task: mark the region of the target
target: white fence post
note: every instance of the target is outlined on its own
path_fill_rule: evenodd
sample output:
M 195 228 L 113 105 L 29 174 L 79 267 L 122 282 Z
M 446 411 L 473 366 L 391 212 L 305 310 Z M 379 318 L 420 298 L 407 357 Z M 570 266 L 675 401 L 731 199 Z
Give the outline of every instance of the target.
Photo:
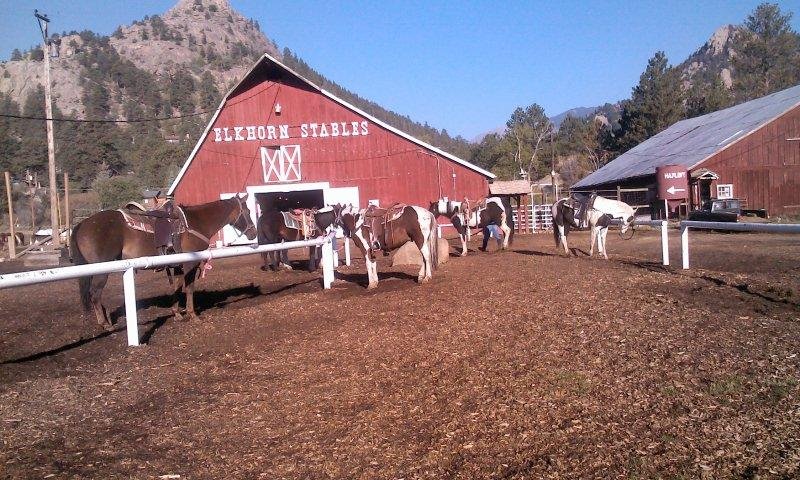
M 126 320 L 127 337 L 129 346 L 139 346 L 138 323 L 134 274 L 134 268 L 132 267 L 125 270 L 123 274 L 123 280 Z
M 682 269 L 689 269 L 689 227 L 681 222 L 681 240 L 682 262 Z
M 668 222 L 662 219 L 661 224 L 661 231 L 662 253 L 662 264 L 666 266 L 670 265 L 669 256 L 668 233 Z
M 334 280 L 333 246 L 332 240 L 322 244 L 322 256 L 323 278 L 323 287 L 326 289 L 330 289 Z

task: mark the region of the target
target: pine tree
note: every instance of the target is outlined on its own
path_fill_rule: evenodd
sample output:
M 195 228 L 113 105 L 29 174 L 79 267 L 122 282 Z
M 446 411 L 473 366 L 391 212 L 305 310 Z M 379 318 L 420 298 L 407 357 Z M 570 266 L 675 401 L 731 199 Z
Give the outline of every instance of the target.
M 725 86 L 720 78 L 716 78 L 714 82 L 709 85 L 701 82 L 695 82 L 687 93 L 686 106 L 686 117 L 689 118 L 702 115 L 726 108 L 733 104 L 733 96 L 730 90 Z
M 617 144 L 619 151 L 623 152 L 629 150 L 643 141 L 660 132 L 684 117 L 683 96 L 678 70 L 668 65 L 668 60 L 664 52 L 659 51 L 649 60 L 646 68 L 640 77 L 640 82 L 633 90 L 631 99 L 624 101 Z
M 746 30 L 737 38 L 736 53 L 732 60 L 734 71 L 734 90 L 737 101 L 741 102 L 757 98 L 795 85 L 800 82 L 800 43 L 797 33 L 792 30 L 790 22 L 793 13 L 783 14 L 777 4 L 761 3 L 745 21 Z

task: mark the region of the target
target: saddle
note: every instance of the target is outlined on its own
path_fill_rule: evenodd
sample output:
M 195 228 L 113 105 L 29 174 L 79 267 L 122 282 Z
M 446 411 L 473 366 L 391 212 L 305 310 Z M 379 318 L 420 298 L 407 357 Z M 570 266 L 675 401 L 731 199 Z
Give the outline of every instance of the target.
M 137 202 L 130 202 L 122 209 L 117 210 L 122 214 L 128 228 L 147 233 L 153 234 L 154 247 L 161 254 L 180 252 L 180 236 L 187 230 L 185 218 L 182 214 L 182 210 L 178 207 L 176 212 L 173 202 L 169 201 L 157 209 L 147 210 Z
M 473 228 L 477 227 L 480 221 L 480 213 L 487 208 L 488 199 L 485 197 L 472 201 L 465 197 L 463 204 L 462 202 L 463 207 L 464 221 L 465 226 L 469 228 Z M 473 214 L 475 218 L 474 226 L 471 226 Z
M 588 228 L 588 210 L 594 207 L 594 202 L 598 195 L 594 192 L 589 195 L 586 195 L 578 193 L 573 194 L 567 202 L 564 202 L 575 211 L 575 219 L 579 228 Z
M 318 228 L 316 224 L 314 216 L 317 211 L 314 209 L 294 209 L 290 211 L 280 212 L 283 216 L 285 225 L 289 228 L 299 230 L 301 234 L 306 240 L 316 235 Z
M 400 218 L 408 205 L 403 203 L 396 203 L 388 208 L 381 208 L 371 204 L 363 213 L 365 226 L 366 224 L 370 230 L 370 248 L 377 250 L 381 249 L 386 251 L 386 246 L 392 243 L 392 230 L 388 224 Z M 376 233 L 378 224 L 383 227 L 383 234 L 380 239 Z

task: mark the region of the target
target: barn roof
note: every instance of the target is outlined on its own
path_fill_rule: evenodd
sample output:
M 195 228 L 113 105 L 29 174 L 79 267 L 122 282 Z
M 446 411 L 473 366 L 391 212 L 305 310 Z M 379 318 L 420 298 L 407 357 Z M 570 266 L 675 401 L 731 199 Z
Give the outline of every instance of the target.
M 530 194 L 531 190 L 531 184 L 526 180 L 514 180 L 510 181 L 495 181 L 489 185 L 490 194 L 495 195 L 509 195 Z
M 573 187 L 589 187 L 654 174 L 657 166 L 671 164 L 684 166 L 688 169 L 693 169 L 711 156 L 728 147 L 790 110 L 800 105 L 800 85 L 728 108 L 697 117 L 680 121 L 628 151 L 606 165 L 577 182 Z
M 269 55 L 265 53 L 244 76 L 224 97 L 190 155 L 170 187 L 167 195 L 173 195 L 178 185 L 211 129 L 218 116 L 229 98 L 248 82 L 253 74 L 263 66 L 268 65 L 279 70 L 283 73 L 293 77 L 304 83 L 324 96 L 380 126 L 434 153 L 464 166 L 490 179 L 497 178 L 494 174 L 456 156 L 443 151 L 393 127 L 323 89 Z

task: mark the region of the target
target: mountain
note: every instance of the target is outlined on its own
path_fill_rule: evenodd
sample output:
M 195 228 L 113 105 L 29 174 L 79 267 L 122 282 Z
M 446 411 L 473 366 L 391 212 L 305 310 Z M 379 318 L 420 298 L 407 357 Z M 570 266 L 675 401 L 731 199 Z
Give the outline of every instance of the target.
M 734 54 L 732 45 L 744 27 L 733 25 L 725 25 L 718 28 L 705 43 L 694 52 L 686 60 L 675 66 L 680 70 L 684 89 L 688 90 L 695 84 L 711 85 L 718 77 L 727 88 L 732 87 L 731 59 Z M 596 114 L 607 123 L 613 124 L 619 120 L 620 108 L 619 102 L 614 102 L 595 107 L 576 107 L 550 117 L 550 121 L 558 128 L 567 116 L 585 118 Z M 478 136 L 474 141 L 478 143 L 487 135 L 494 133 L 501 134 L 506 130 L 504 125 Z
M 122 106 L 132 86 L 120 80 L 124 70 L 132 70 L 130 77 L 137 75 L 161 89 L 174 80 L 176 76 L 189 76 L 198 84 L 202 81 L 203 73 L 210 73 L 216 90 L 224 91 L 247 71 L 255 60 L 263 53 L 278 55 L 277 47 L 260 32 L 257 22 L 245 18 L 231 8 L 227 0 L 181 0 L 162 16 L 154 15 L 127 26 L 119 27 L 111 37 L 102 37 L 87 31 L 54 36 L 53 54 L 58 56 L 51 59 L 51 75 L 54 103 L 63 114 L 83 119 L 86 113 L 83 96 L 90 83 L 82 80 L 87 70 L 98 70 L 103 75 L 98 80 L 109 90 L 111 115 L 115 119 L 125 118 Z M 34 49 L 22 58 L 0 63 L 0 92 L 23 103 L 43 82 L 41 56 L 41 49 Z
M 711 83 L 717 78 L 721 79 L 724 85 L 729 88 L 732 86 L 731 59 L 734 54 L 732 46 L 743 27 L 732 25 L 725 25 L 718 28 L 712 35 L 707 42 L 676 67 L 681 71 L 681 76 L 684 81 L 684 88 L 688 89 L 693 85 L 699 83 Z
M 566 117 L 570 116 L 578 118 L 584 118 L 594 114 L 599 107 L 576 107 L 549 118 L 556 128 L 558 128 Z
M 122 123 L 91 123 L 55 122 L 56 152 L 59 165 L 80 187 L 89 188 L 96 181 L 121 176 L 135 177 L 147 186 L 162 187 L 170 182 L 202 131 L 223 96 L 252 66 L 264 53 L 268 53 L 313 82 L 374 116 L 431 144 L 465 158 L 469 155 L 469 142 L 385 109 L 328 80 L 288 49 L 282 52 L 262 31 L 258 22 L 244 17 L 233 9 L 227 0 L 179 0 L 176 5 L 161 15 L 153 15 L 120 27 L 110 36 L 102 36 L 89 31 L 52 34 L 51 55 L 51 80 L 55 118 L 119 121 L 150 119 L 146 122 Z M 29 117 L 44 117 L 43 52 L 39 46 L 23 53 L 15 50 L 10 60 L 0 63 L 0 114 Z M 10 170 L 15 176 L 30 171 L 45 178 L 47 153 L 43 121 L 0 118 L 0 170 Z M 165 118 L 169 121 L 151 121 Z

